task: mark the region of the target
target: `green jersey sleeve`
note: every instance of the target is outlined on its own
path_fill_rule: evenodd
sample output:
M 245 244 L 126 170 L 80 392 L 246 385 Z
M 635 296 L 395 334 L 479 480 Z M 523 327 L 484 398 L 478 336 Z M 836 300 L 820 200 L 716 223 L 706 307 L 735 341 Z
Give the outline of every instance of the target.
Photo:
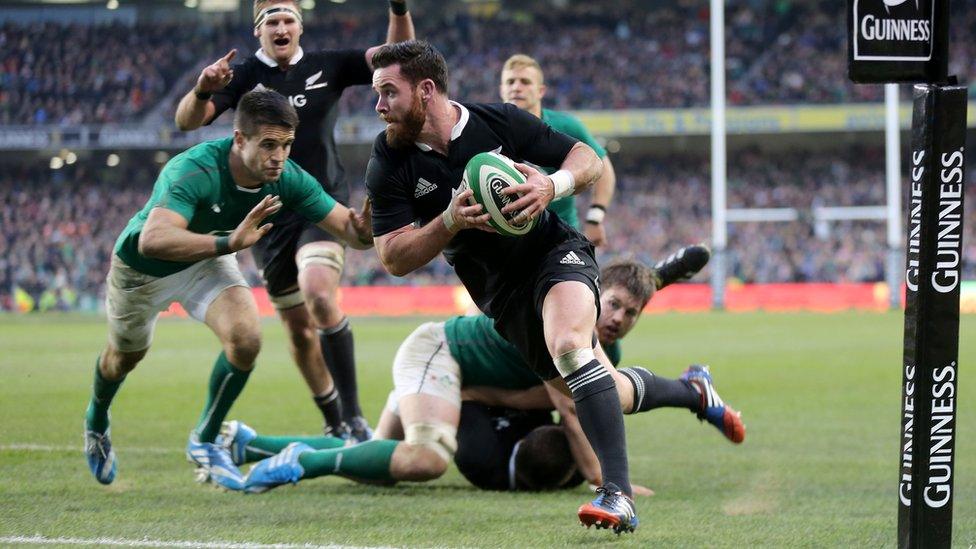
M 570 135 L 585 143 L 593 149 L 601 159 L 607 156 L 607 151 L 597 141 L 594 137 L 578 118 L 567 114 L 564 122 L 565 126 L 561 131 Z
M 287 160 L 286 168 L 281 177 L 279 192 L 283 205 L 297 212 L 312 223 L 318 223 L 332 211 L 337 203 L 334 199 L 324 191 L 317 180 L 291 160 Z

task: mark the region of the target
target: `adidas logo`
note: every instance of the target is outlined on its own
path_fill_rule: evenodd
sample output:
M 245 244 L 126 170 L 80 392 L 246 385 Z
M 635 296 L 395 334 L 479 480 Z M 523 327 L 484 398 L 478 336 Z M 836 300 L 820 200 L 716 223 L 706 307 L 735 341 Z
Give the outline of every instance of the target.
M 579 258 L 575 252 L 570 251 L 560 260 L 559 264 L 576 265 L 585 265 L 585 263 Z
M 417 185 L 415 188 L 415 198 L 419 198 L 437 189 L 437 185 L 428 181 L 421 177 L 418 181 Z

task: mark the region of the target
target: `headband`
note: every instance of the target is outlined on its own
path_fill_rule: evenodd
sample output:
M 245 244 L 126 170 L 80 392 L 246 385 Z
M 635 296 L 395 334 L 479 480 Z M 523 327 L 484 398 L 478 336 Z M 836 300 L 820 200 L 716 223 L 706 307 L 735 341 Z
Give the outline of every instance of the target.
M 302 17 L 301 13 L 290 7 L 276 6 L 272 6 L 261 11 L 255 18 L 255 28 L 261 27 L 270 16 L 282 13 L 286 13 L 290 14 L 296 18 L 301 25 L 302 23 Z

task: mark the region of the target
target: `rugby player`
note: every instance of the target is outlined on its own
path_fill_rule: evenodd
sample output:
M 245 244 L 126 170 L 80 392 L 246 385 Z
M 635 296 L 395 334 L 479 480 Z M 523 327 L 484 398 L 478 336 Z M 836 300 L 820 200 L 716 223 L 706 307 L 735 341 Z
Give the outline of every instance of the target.
M 552 426 L 551 414 L 538 411 L 553 409 L 553 401 L 513 346 L 499 336 L 485 315 L 455 317 L 446 322 L 426 323 L 415 330 L 399 348 L 393 367 L 394 387 L 376 431 L 377 438 L 403 440 L 404 430 L 397 407 L 407 395 L 424 394 L 447 402 L 460 411 L 455 462 L 462 474 L 478 487 L 489 489 L 536 489 L 560 487 L 569 476 L 556 475 L 548 479 L 536 471 L 528 454 L 521 454 L 522 465 L 533 472 L 524 475 L 534 481 L 516 481 L 518 442 L 539 426 Z M 447 456 L 436 459 L 425 453 L 398 452 L 387 440 L 378 440 L 339 450 L 311 452 L 340 448 L 343 441 L 328 437 L 265 437 L 239 422 L 228 422 L 221 434 L 237 464 L 258 460 L 281 451 L 294 441 L 304 445 L 289 450 L 289 460 L 269 458 L 251 470 L 245 485 L 248 491 L 260 492 L 284 482 L 332 474 L 373 481 L 430 480 L 419 475 L 408 478 L 401 475 L 412 470 L 445 472 Z M 602 270 L 601 279 L 606 281 L 601 315 L 596 329 L 602 344 L 616 349 L 615 359 L 620 362 L 619 341 L 632 329 L 659 279 L 667 286 L 681 274 L 695 274 L 709 257 L 705 247 L 694 246 L 683 249 L 663 263 L 657 277 L 652 270 L 633 261 L 614 262 Z M 678 381 L 655 376 L 643 368 L 620 369 L 620 382 L 634 385 L 633 400 L 623 406 L 631 414 L 663 407 L 685 407 L 718 428 L 731 442 L 742 443 L 745 432 L 740 416 L 717 396 L 707 369 L 698 365 L 689 367 Z M 558 444 L 569 435 L 569 443 L 583 476 L 593 484 L 600 484 L 600 472 L 576 420 L 571 401 L 560 394 L 555 397 L 569 401 L 568 408 L 561 410 L 566 426 L 565 433 L 548 430 L 530 445 L 532 452 L 554 453 L 545 444 Z M 573 448 L 574 439 L 581 442 L 581 448 Z M 383 451 L 392 448 L 389 458 Z
M 286 206 L 358 250 L 373 246 L 368 209 L 360 215 L 333 200 L 309 174 L 287 159 L 298 123 L 298 115 L 285 97 L 269 89 L 246 93 L 240 100 L 234 121 L 234 137 L 201 143 L 174 157 L 164 166 L 144 207 L 132 217 L 116 243 L 107 280 L 108 343 L 96 361 L 93 390 L 85 419 L 85 451 L 89 468 L 100 483 L 109 484 L 117 477 L 117 459 L 110 440 L 109 405 L 127 375 L 148 352 L 158 314 L 177 301 L 194 318 L 205 323 L 219 339 L 222 349 L 213 367 L 205 407 L 188 440 L 187 457 L 199 466 L 200 477 L 228 488 L 239 488 L 242 479 L 226 451 L 213 444 L 225 415 L 245 385 L 260 348 L 260 331 L 256 304 L 232 254 L 253 245 L 273 228 L 271 223 L 262 223 Z
M 501 73 L 500 96 L 504 102 L 513 104 L 539 118 L 551 127 L 589 145 L 603 161 L 603 171 L 593 187 L 593 195 L 585 220 L 585 225 L 581 228 L 577 211 L 575 194 L 551 201 L 549 208 L 564 221 L 584 234 L 597 247 L 608 242 L 603 221 L 614 194 L 616 179 L 615 172 L 607 152 L 576 117 L 568 113 L 542 108 L 542 102 L 547 90 L 542 69 L 538 62 L 528 55 L 516 54 L 506 59 Z M 541 171 L 548 174 L 556 171 L 555 167 L 539 167 Z
M 292 155 L 297 164 L 313 175 L 330 195 L 343 205 L 349 204 L 349 189 L 334 139 L 339 100 L 346 87 L 371 84 L 371 60 L 378 48 L 306 52 L 301 48 L 302 14 L 298 0 L 254 0 L 254 36 L 260 40 L 258 52 L 232 67 L 234 50 L 202 71 L 194 88 L 181 99 L 176 115 L 176 125 L 182 130 L 191 130 L 211 122 L 229 108 L 234 108 L 243 94 L 258 86 L 274 89 L 287 96 L 298 112 L 300 120 Z M 362 440 L 370 438 L 370 428 L 362 415 L 357 388 L 353 336 L 348 319 L 338 305 L 337 292 L 346 253 L 341 241 L 304 219 L 300 214 L 285 209 L 268 236 L 253 248 L 271 299 L 288 333 L 289 349 L 325 420 L 325 431 Z M 387 42 L 395 42 L 414 38 L 414 28 L 405 0 L 391 0 Z
M 574 398 L 581 426 L 599 459 L 604 484 L 593 501 L 579 508 L 581 521 L 620 531 L 633 531 L 639 524 L 631 496 L 624 427 L 618 390 L 628 390 L 613 382 L 605 355 L 594 351 L 593 330 L 598 314 L 598 269 L 591 242 L 545 209 L 552 200 L 589 189 L 602 172 L 602 163 L 590 147 L 550 128 L 539 119 L 512 105 L 459 104 L 447 96 L 447 66 L 442 55 L 426 42 L 410 41 L 382 47 L 374 57 L 373 86 L 379 96 L 376 109 L 388 126 L 376 139 L 366 175 L 367 192 L 373 203 L 372 218 L 377 252 L 386 270 L 397 276 L 405 276 L 443 252 L 477 307 L 494 320 L 500 335 L 515 345 L 532 369 L 550 384 Z M 513 200 L 501 210 L 517 224 L 538 217 L 531 232 L 516 239 L 493 234 L 480 204 L 468 205 L 471 189 L 458 192 L 464 168 L 474 155 L 493 150 L 518 161 L 561 168 L 548 177 L 525 163 L 515 165 L 526 177 L 525 183 L 502 190 Z M 399 404 L 409 451 L 449 454 L 455 437 L 457 410 L 423 394 L 403 398 Z M 428 421 L 413 421 L 421 412 Z

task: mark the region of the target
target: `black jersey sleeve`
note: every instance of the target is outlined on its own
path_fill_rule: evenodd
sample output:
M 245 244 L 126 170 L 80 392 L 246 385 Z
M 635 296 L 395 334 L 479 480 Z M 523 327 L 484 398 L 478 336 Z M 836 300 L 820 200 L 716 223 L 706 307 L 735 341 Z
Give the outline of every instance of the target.
M 509 126 L 516 155 L 520 158 L 539 166 L 560 166 L 571 149 L 579 141 L 572 137 L 553 129 L 537 117 L 511 104 L 506 104 L 504 113 Z
M 250 73 L 247 62 L 232 65 L 233 76 L 230 82 L 223 88 L 213 93 L 211 100 L 215 107 L 215 113 L 212 119 L 207 122 L 208 125 L 219 117 L 225 110 L 236 108 L 237 103 L 244 94 L 249 91 L 248 84 L 250 80 Z
M 372 83 L 372 70 L 366 60 L 366 50 L 362 49 L 351 49 L 349 50 L 338 50 L 331 52 L 336 62 L 338 68 L 337 73 L 339 77 L 338 85 L 343 88 L 351 86 L 364 85 L 368 85 Z
M 417 219 L 411 203 L 412 197 L 408 194 L 406 183 L 397 171 L 395 162 L 390 157 L 389 149 L 385 145 L 382 133 L 377 138 L 369 161 L 367 165 L 365 179 L 367 194 L 372 203 L 372 227 L 374 236 L 381 236 L 412 223 Z

